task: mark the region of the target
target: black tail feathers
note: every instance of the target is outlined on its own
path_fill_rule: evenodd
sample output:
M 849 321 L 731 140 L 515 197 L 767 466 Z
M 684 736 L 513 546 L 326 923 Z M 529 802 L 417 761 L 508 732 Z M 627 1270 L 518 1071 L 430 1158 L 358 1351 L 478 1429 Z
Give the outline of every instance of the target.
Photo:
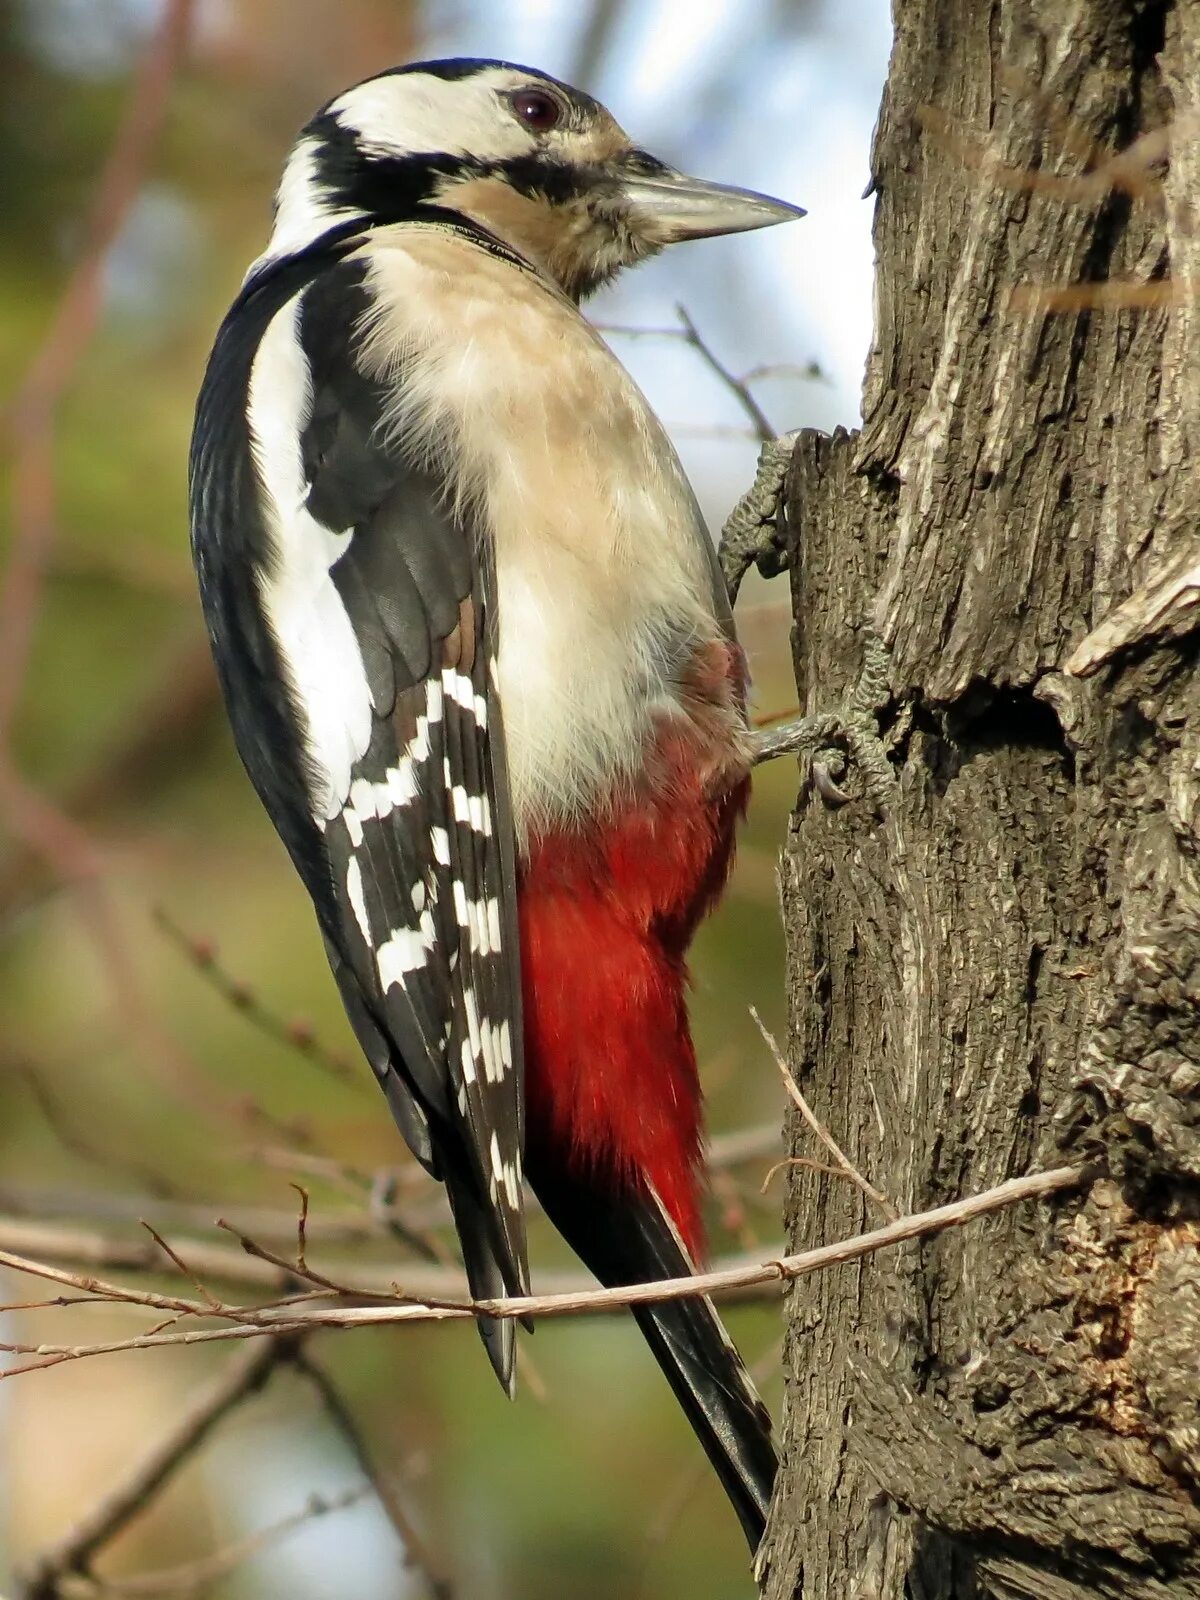
M 463 1180 L 448 1162 L 444 1168 L 444 1176 L 461 1245 L 469 1288 L 474 1299 L 489 1299 L 527 1292 L 525 1286 L 511 1276 L 508 1281 L 500 1263 L 489 1217 L 468 1180 Z M 516 1322 L 512 1319 L 479 1316 L 477 1325 L 487 1353 L 498 1378 L 510 1398 L 515 1396 Z
M 769 1416 L 709 1297 L 696 1298 L 635 1307 L 632 1313 L 715 1471 L 739 1519 L 753 1554 L 761 1540 L 777 1468 Z M 690 1275 L 696 1270 L 669 1216 L 654 1193 L 613 1195 L 534 1170 L 530 1180 L 552 1222 L 604 1286 L 615 1286 Z

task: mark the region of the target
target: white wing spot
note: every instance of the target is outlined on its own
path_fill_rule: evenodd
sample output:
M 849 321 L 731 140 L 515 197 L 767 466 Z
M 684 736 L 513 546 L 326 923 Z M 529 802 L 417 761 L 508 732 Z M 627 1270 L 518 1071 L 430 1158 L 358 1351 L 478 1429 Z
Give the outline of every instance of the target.
M 466 824 L 475 832 L 486 837 L 492 835 L 490 806 L 485 796 L 469 795 L 462 785 L 452 785 L 450 789 L 453 814 L 456 821 Z M 449 774 L 447 770 L 446 779 L 449 784 Z
M 371 945 L 371 933 L 365 898 L 361 867 L 357 857 L 351 856 L 348 862 L 346 872 L 346 890 L 357 922 L 364 939 Z
M 376 957 L 381 986 L 385 990 L 394 983 L 403 985 L 405 973 L 423 969 L 436 943 L 436 933 L 431 913 L 427 910 L 422 916 L 417 929 L 403 928 L 394 930 L 386 943 L 380 945 Z
M 511 1067 L 508 1022 L 497 1025 L 486 1019 L 481 1027 L 484 1073 L 486 1081 L 498 1085 L 504 1081 L 506 1069 Z
M 468 1038 L 462 1041 L 461 1056 L 462 1077 L 464 1084 L 476 1084 L 475 1055 L 469 1038 Z

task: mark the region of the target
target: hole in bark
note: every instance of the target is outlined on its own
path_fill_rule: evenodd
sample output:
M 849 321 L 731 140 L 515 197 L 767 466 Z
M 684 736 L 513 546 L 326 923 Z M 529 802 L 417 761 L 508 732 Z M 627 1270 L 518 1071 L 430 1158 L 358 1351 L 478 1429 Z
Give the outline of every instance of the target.
M 1035 1089 L 1031 1087 L 1024 1092 L 1018 1106 L 1018 1115 L 1022 1118 L 1028 1119 L 1036 1117 L 1039 1113 L 1041 1108 L 1040 1097 Z
M 972 1408 L 978 1414 L 986 1414 L 994 1412 L 1008 1404 L 1011 1397 L 1011 1387 L 1005 1383 L 994 1381 L 977 1390 L 972 1397 Z
M 1060 757 L 1064 774 L 1072 782 L 1074 778 L 1074 759 L 1053 709 L 1027 689 L 1013 689 L 999 692 L 980 686 L 966 694 L 960 704 L 947 714 L 947 730 L 965 760 L 984 751 L 1016 748 L 1048 750 Z
M 1165 48 L 1166 23 L 1168 7 L 1164 0 L 1152 0 L 1149 4 L 1136 9 L 1131 19 L 1130 38 L 1132 44 L 1135 70 L 1140 72 L 1156 67 L 1155 59 Z
M 1026 1001 L 1031 1007 L 1037 998 L 1039 981 L 1044 959 L 1045 951 L 1036 944 L 1031 946 L 1027 962 L 1026 991 Z

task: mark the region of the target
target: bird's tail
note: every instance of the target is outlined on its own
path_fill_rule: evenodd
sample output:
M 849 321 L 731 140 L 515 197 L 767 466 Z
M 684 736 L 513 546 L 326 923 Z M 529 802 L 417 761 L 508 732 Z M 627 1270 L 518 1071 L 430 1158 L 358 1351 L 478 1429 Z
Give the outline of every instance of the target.
M 634 1307 L 633 1314 L 735 1510 L 753 1553 L 761 1540 L 777 1468 L 769 1416 L 709 1297 L 699 1297 Z M 613 1196 L 580 1181 L 531 1172 L 532 1184 L 550 1219 L 602 1284 L 612 1287 L 692 1275 L 696 1268 L 670 1217 L 653 1191 Z
M 474 1299 L 489 1299 L 527 1292 L 526 1288 L 512 1273 L 506 1274 L 502 1267 L 491 1221 L 468 1180 L 461 1177 L 456 1165 L 446 1162 L 442 1169 L 461 1246 L 468 1285 Z M 490 1361 L 509 1398 L 515 1397 L 516 1322 L 511 1319 L 479 1316 L 477 1325 Z

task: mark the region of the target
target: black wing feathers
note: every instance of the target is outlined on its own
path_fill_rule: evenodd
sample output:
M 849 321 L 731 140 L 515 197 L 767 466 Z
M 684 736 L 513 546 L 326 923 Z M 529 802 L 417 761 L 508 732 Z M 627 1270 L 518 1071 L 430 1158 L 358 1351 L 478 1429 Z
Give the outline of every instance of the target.
M 219 335 L 199 403 L 191 469 L 193 540 L 203 599 L 238 747 L 252 780 L 312 895 L 347 1012 L 408 1143 L 429 1169 L 448 1177 L 470 1276 L 478 1294 L 527 1289 L 521 1185 L 522 1069 L 513 843 L 505 790 L 502 733 L 488 672 L 495 645 L 494 593 L 484 536 L 448 509 L 441 475 L 407 461 L 391 424 L 397 385 L 378 381 L 354 360 L 373 303 L 359 243 L 347 233 L 304 255 L 265 268 L 249 280 Z M 332 818 L 318 807 L 303 715 L 261 602 L 281 554 L 273 546 L 245 422 L 250 377 L 260 341 L 274 317 L 300 295 L 297 333 L 309 379 L 300 456 L 309 515 L 335 536 L 352 535 L 329 575 L 358 643 L 370 698 L 370 734 Z M 512 1340 L 509 1328 L 484 1332 L 504 1381 L 511 1379 Z M 293 539 L 312 538 L 311 523 L 296 523 Z M 344 685 L 326 686 L 334 705 Z
M 468 1177 L 455 1185 L 468 1265 L 481 1293 L 526 1288 L 521 1172 L 519 963 L 511 898 L 515 879 L 511 826 L 496 768 L 503 760 L 498 711 L 487 674 L 496 636 L 488 564 L 475 560 L 474 535 L 447 507 L 440 477 L 403 460 L 388 423 L 389 392 L 365 377 L 348 356 L 370 307 L 361 265 L 347 262 L 318 280 L 305 296 L 299 332 L 313 377 L 312 421 L 304 441 L 311 513 L 336 532 L 352 526 L 354 537 L 331 573 L 361 649 L 374 711 L 371 744 L 354 768 L 347 807 L 326 829 L 340 914 L 338 942 L 359 982 L 364 1003 L 399 1047 L 403 1071 L 423 1114 L 433 1118 L 433 1146 L 452 1135 Z

